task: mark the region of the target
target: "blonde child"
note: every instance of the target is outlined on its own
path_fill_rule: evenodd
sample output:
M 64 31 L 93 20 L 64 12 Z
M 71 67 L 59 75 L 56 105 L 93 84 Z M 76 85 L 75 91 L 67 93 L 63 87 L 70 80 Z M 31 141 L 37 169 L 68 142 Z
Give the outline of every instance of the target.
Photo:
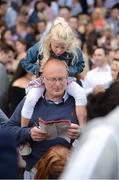
M 44 63 L 51 57 L 57 58 L 62 60 L 66 62 L 69 68 L 69 77 L 67 89 L 68 94 L 74 97 L 75 98 L 76 108 L 76 113 L 79 121 L 80 127 L 83 127 L 85 119 L 85 114 L 86 96 L 84 91 L 82 87 L 76 82 L 76 78 L 78 74 L 82 72 L 84 67 L 84 62 L 83 57 L 81 51 L 79 47 L 79 42 L 76 36 L 71 28 L 68 24 L 63 18 L 59 17 L 57 17 L 54 21 L 49 31 L 41 44 L 41 42 L 36 43 L 33 47 L 32 47 L 28 50 L 26 58 L 22 61 L 22 65 L 24 69 L 33 73 L 37 76 L 39 75 L 39 71 L 41 71 L 41 62 Z M 29 123 L 29 121 L 32 117 L 32 114 L 35 106 L 37 102 L 42 95 L 44 91 L 44 86 L 42 82 L 42 79 L 40 77 L 35 80 L 31 82 L 28 88 L 28 92 L 22 110 L 21 127 L 27 127 Z

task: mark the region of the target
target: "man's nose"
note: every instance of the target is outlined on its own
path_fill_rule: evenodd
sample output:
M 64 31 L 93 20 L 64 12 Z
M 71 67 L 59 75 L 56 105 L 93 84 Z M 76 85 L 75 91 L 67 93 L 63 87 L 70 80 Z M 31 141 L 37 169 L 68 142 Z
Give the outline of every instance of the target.
M 60 80 L 58 79 L 56 79 L 56 83 L 55 83 L 57 86 L 61 84 Z

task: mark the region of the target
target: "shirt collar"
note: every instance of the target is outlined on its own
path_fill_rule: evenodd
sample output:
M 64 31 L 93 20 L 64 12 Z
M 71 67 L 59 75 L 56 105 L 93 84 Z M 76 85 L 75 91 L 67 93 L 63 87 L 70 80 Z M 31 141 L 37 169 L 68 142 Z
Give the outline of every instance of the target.
M 99 71 L 103 70 L 101 71 L 109 71 L 110 70 L 110 66 L 107 64 L 106 64 L 102 67 L 97 67 L 97 70 Z
M 42 98 L 47 102 L 52 104 L 56 104 L 65 103 L 65 102 L 68 98 L 69 96 L 67 92 L 65 90 L 65 92 L 62 98 L 58 101 L 53 101 L 48 99 L 45 95 L 46 94 L 42 94 Z

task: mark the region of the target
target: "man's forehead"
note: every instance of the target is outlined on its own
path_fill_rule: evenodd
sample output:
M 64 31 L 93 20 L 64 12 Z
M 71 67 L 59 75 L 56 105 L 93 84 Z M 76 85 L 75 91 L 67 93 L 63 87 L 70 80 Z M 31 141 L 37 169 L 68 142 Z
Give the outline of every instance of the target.
M 60 69 L 68 71 L 67 70 L 67 66 L 65 62 L 60 60 L 54 59 L 47 61 L 44 65 L 44 69 L 43 67 L 44 71 L 48 71 L 53 70 L 54 72 L 57 68 L 57 70 Z
M 105 54 L 104 50 L 101 48 L 97 49 L 94 51 L 94 54 Z
M 55 71 L 56 72 L 52 71 L 48 71 L 43 73 L 43 77 L 52 78 L 58 78 L 67 77 L 68 75 L 69 74 L 65 71 L 60 72 L 62 71 L 57 72 Z
M 49 68 L 46 67 L 46 70 L 45 68 L 43 74 L 46 74 L 52 76 L 63 76 L 68 74 L 66 69 L 62 67 L 61 68 L 59 67 L 54 68 L 56 67 L 52 67 L 52 70 L 49 66 Z

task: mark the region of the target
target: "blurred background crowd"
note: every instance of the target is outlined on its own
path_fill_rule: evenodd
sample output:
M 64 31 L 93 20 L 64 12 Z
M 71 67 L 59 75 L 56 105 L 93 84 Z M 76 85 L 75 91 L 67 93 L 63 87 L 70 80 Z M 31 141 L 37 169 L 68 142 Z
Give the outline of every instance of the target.
M 110 65 L 113 60 L 119 61 L 119 0 L 36 0 L 0 0 L 0 108 L 5 112 L 8 117 L 12 114 L 17 105 L 24 96 L 25 94 L 25 88 L 29 81 L 35 78 L 33 75 L 25 71 L 21 66 L 20 61 L 25 57 L 27 49 L 29 48 L 37 42 L 42 40 L 49 29 L 51 24 L 55 17 L 59 16 L 64 17 L 73 29 L 77 35 L 80 40 L 80 47 L 83 53 L 84 58 L 85 62 L 85 67 L 84 72 L 80 74 L 79 78 L 84 79 L 88 71 L 94 68 L 95 64 L 93 60 L 93 53 L 96 47 L 100 46 L 103 47 L 106 52 L 107 60 Z

